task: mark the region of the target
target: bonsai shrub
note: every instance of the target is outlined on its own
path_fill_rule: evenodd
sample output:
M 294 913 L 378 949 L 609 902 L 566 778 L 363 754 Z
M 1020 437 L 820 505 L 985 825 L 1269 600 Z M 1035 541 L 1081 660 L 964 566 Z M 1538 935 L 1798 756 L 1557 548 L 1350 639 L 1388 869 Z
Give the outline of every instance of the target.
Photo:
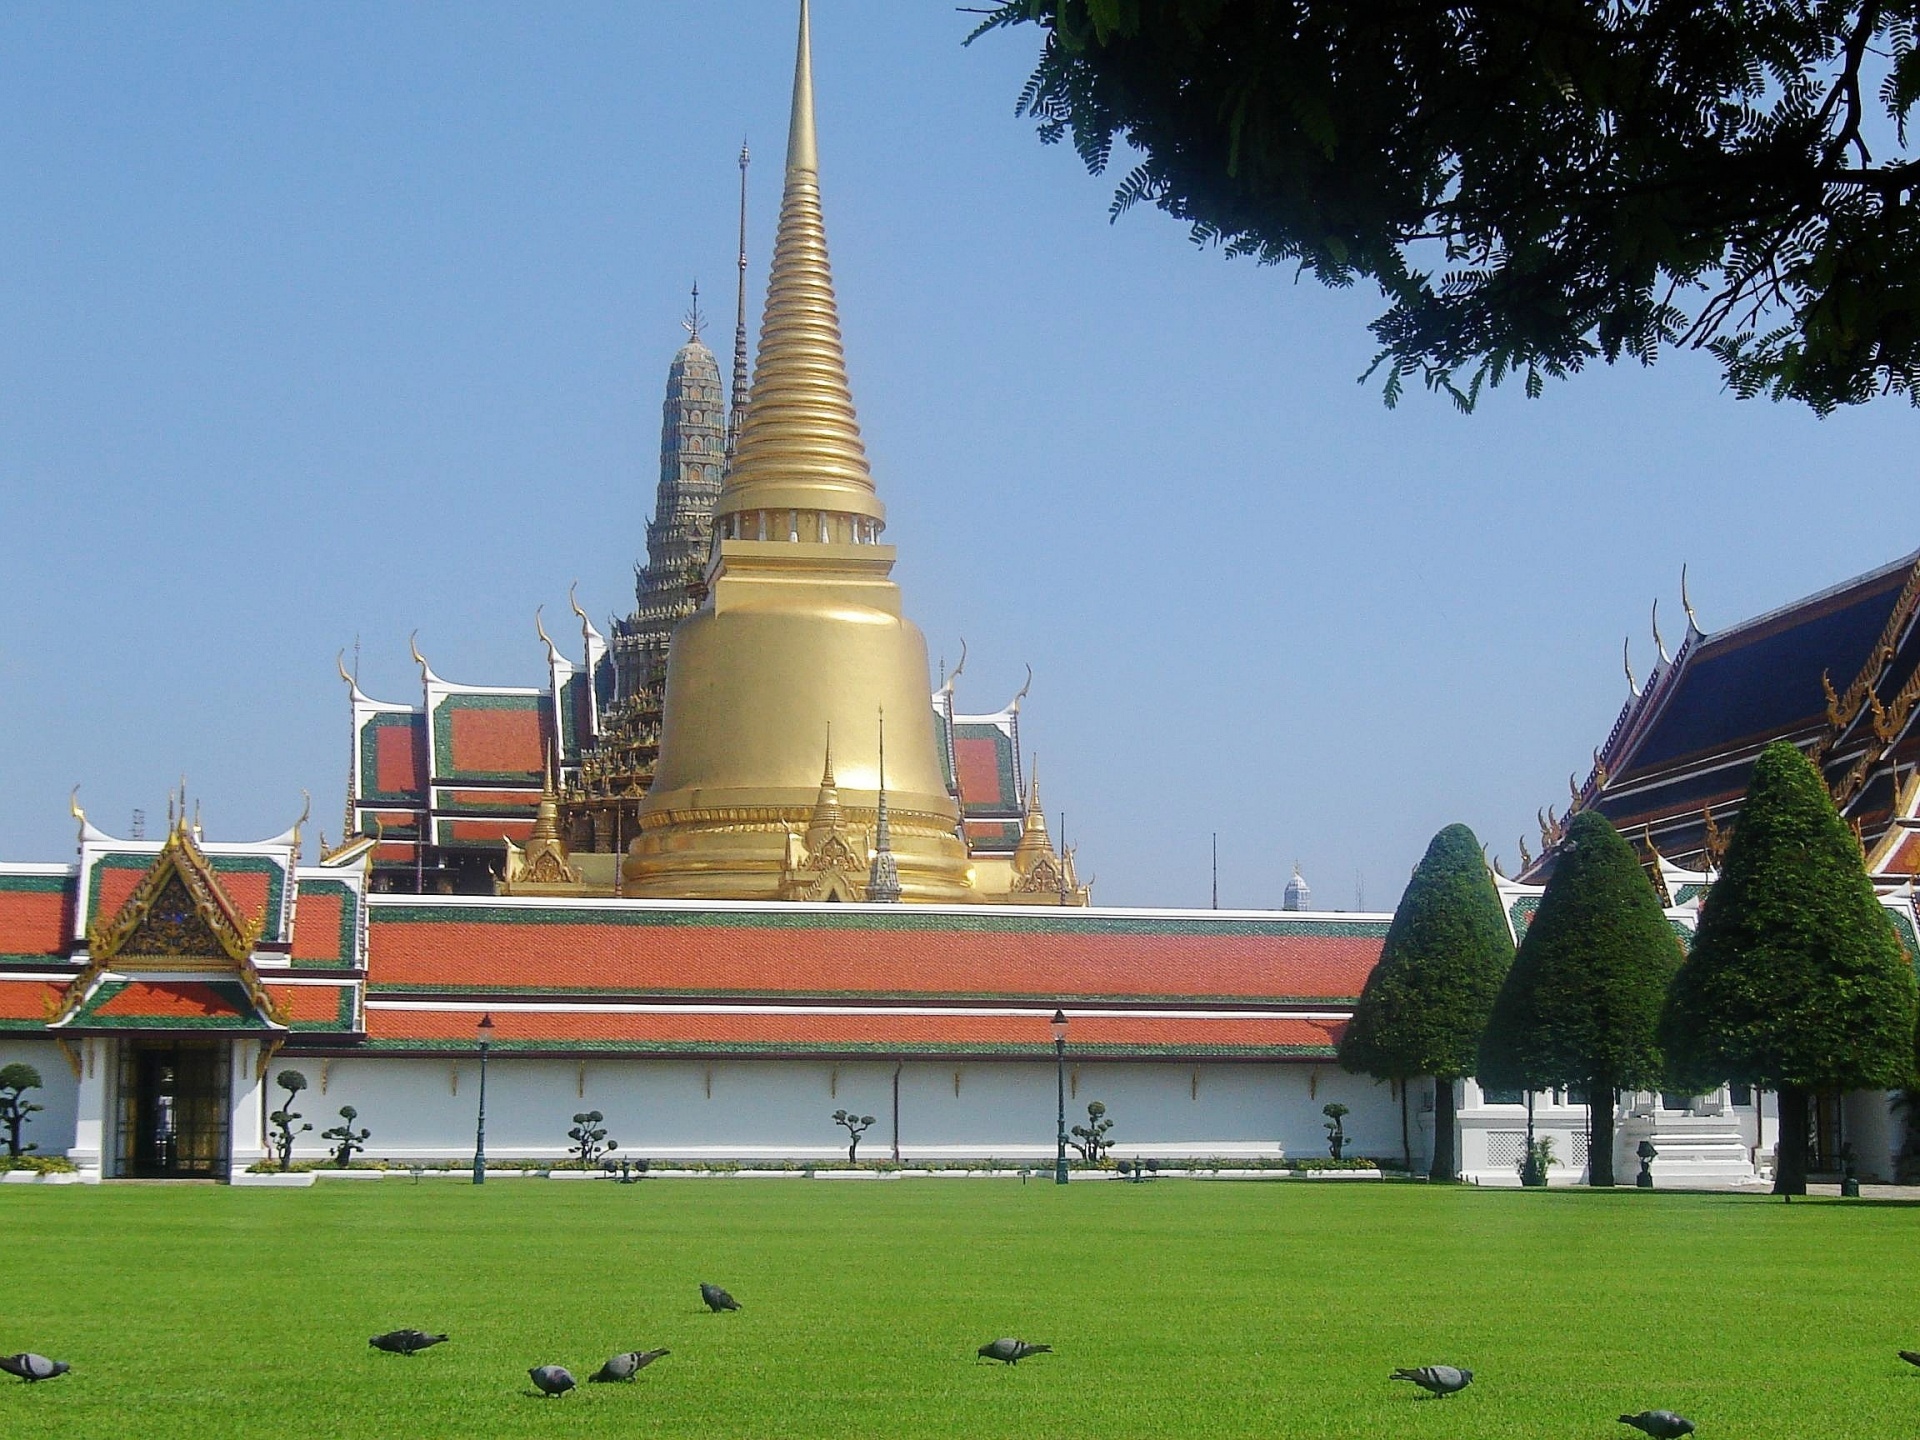
M 290 1169 L 295 1138 L 298 1134 L 313 1130 L 311 1123 L 302 1123 L 303 1116 L 291 1108 L 297 1095 L 307 1087 L 308 1081 L 301 1071 L 286 1068 L 277 1075 L 274 1083 L 286 1092 L 286 1098 L 279 1109 L 268 1115 L 274 1130 L 271 1143 L 278 1156 L 279 1169 L 284 1173 Z
M 1475 1073 L 1478 1043 L 1514 954 L 1512 935 L 1479 843 L 1469 827 L 1454 823 L 1436 834 L 1415 870 L 1397 908 L 1378 963 L 1369 976 L 1337 1049 L 1340 1063 L 1347 1070 L 1397 1082 L 1401 1093 L 1403 1152 L 1408 1169 L 1412 1166 L 1406 1091 L 1408 1082 L 1430 1074 L 1436 1078 L 1435 1139 L 1430 1178 L 1446 1181 L 1456 1176 L 1454 1081 Z
M 6 1131 L 7 1156 L 16 1158 L 38 1149 L 37 1143 L 22 1143 L 22 1130 L 32 1115 L 43 1110 L 43 1106 L 24 1099 L 26 1091 L 42 1087 L 42 1077 L 32 1065 L 17 1061 L 0 1068 L 0 1125 Z
M 1811 1099 L 1817 1092 L 1899 1088 L 1913 1079 L 1916 1008 L 1915 977 L 1892 923 L 1873 892 L 1857 839 L 1837 812 L 1818 770 L 1789 742 L 1775 742 L 1758 759 L 1716 882 L 1706 895 L 1691 952 L 1673 980 L 1659 1031 L 1677 1087 L 1699 1092 L 1730 1080 L 1777 1091 L 1780 1122 L 1775 1194 L 1805 1194 Z
M 874 1122 L 876 1117 L 869 1115 L 861 1116 L 842 1109 L 834 1111 L 832 1120 L 847 1131 L 850 1141 L 848 1152 L 849 1163 L 857 1163 L 857 1148 L 861 1139 Z
M 1107 1115 L 1107 1108 L 1104 1103 L 1096 1100 L 1087 1105 L 1087 1124 L 1071 1127 L 1069 1143 L 1087 1163 L 1098 1164 L 1110 1148 L 1110 1142 L 1107 1137 L 1114 1123 Z
M 1331 1159 L 1342 1160 L 1347 1139 L 1343 1123 L 1345 1117 L 1351 1113 L 1349 1107 L 1336 1101 L 1322 1107 L 1322 1114 L 1327 1117 L 1325 1127 L 1327 1133 Z
M 573 1117 L 574 1126 L 567 1134 L 573 1143 L 569 1150 L 581 1168 L 593 1168 L 603 1155 L 618 1148 L 617 1142 L 609 1139 L 602 1112 L 596 1111 L 576 1113 Z
M 1574 816 L 1553 856 L 1553 869 L 1535 915 L 1499 995 L 1481 1047 L 1480 1080 L 1495 1086 L 1516 1086 L 1532 1092 L 1549 1085 L 1584 1086 L 1589 1099 L 1589 1179 L 1594 1186 L 1613 1186 L 1614 1115 L 1617 1090 L 1659 1087 L 1665 1070 L 1656 1032 L 1668 986 L 1681 961 L 1681 946 L 1637 857 L 1604 815 L 1588 810 Z
M 355 1132 L 354 1125 L 359 1113 L 353 1106 L 342 1106 L 338 1112 L 342 1119 L 343 1124 L 321 1132 L 321 1139 L 334 1142 L 333 1156 L 335 1165 L 341 1169 L 349 1168 L 354 1153 L 365 1148 L 364 1141 L 370 1138 L 370 1130 L 363 1128 Z

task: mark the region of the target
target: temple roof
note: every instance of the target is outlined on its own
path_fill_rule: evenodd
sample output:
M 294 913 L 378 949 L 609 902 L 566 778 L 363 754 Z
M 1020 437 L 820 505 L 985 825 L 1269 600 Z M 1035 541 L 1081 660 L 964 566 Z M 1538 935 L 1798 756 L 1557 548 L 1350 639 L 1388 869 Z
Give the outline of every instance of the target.
M 1800 746 L 1821 768 L 1837 804 L 1871 850 L 1915 803 L 1895 783 L 1920 757 L 1920 551 L 1717 633 L 1706 634 L 1691 623 L 1678 655 L 1662 661 L 1622 710 L 1584 786 L 1576 787 L 1573 808 L 1597 808 L 1639 846 L 1650 863 L 1654 854 L 1709 869 L 1717 846 L 1736 817 L 1756 758 L 1765 745 L 1783 738 Z M 1541 879 L 1549 872 L 1558 821 L 1543 815 L 1543 855 L 1526 868 L 1526 879 Z
M 373 897 L 370 904 L 371 993 L 509 994 L 522 990 L 717 997 L 1044 998 L 1049 1005 L 1067 1001 L 1304 1004 L 1351 1001 L 1358 994 L 1385 938 L 1385 917 L 1314 918 L 1231 912 L 1075 911 L 1072 916 L 984 906 L 879 908 L 795 904 L 585 901 L 564 905 L 457 897 Z

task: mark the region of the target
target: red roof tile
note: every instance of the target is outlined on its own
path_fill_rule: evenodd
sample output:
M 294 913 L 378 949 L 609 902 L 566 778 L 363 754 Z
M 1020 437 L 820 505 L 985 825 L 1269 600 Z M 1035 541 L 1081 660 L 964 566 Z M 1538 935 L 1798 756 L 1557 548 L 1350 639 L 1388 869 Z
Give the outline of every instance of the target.
M 1129 926 L 1080 921 L 978 923 L 967 918 L 905 915 L 895 923 L 846 924 L 815 912 L 783 916 L 613 911 L 613 921 L 570 918 L 565 910 L 512 912 L 483 906 L 445 908 L 375 904 L 370 911 L 369 978 L 374 987 L 499 987 L 634 992 L 1077 996 L 1335 1000 L 1356 997 L 1381 950 L 1383 925 L 1259 926 L 1145 921 Z
M 37 981 L 10 981 L 0 982 L 0 1021 L 21 1021 L 44 1022 L 49 1016 L 48 1002 L 57 1003 L 66 990 L 65 984 L 53 984 Z
M 64 954 L 70 925 L 69 898 L 64 890 L 46 889 L 32 890 L 0 889 L 0 955 L 57 957 Z
M 494 1044 L 513 1046 L 609 1044 L 676 1048 L 835 1049 L 973 1050 L 1014 1048 L 1050 1055 L 1053 1044 L 1045 1016 L 975 1016 L 662 1013 L 540 1013 L 492 1011 Z M 1147 1049 L 1199 1053 L 1214 1049 L 1328 1052 L 1342 1030 L 1342 1022 L 1249 1018 L 1080 1018 L 1072 1021 L 1072 1044 L 1077 1055 L 1116 1049 Z M 371 1009 L 367 1018 L 369 1037 L 376 1042 L 473 1045 L 476 1019 L 471 1012 Z

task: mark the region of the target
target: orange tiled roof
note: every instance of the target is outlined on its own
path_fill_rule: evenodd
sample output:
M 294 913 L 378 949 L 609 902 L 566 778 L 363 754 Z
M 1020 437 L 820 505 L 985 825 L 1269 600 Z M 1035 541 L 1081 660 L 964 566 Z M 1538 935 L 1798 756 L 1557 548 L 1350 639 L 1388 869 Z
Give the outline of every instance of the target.
M 808 1014 L 802 1013 L 717 1014 L 678 1008 L 640 1013 L 493 1011 L 492 1044 L 510 1049 L 656 1049 L 660 1051 L 1025 1053 L 1051 1055 L 1053 1046 L 1045 1015 Z M 1294 1018 L 1082 1017 L 1071 1021 L 1072 1054 L 1083 1059 L 1105 1053 L 1248 1054 L 1330 1055 L 1344 1022 Z M 368 1009 L 368 1037 L 383 1048 L 472 1049 L 477 1017 L 470 1011 Z
M 771 995 L 1022 996 L 1056 1000 L 1100 998 L 1334 1001 L 1356 998 L 1380 951 L 1385 923 L 1072 918 L 972 917 L 908 911 L 842 918 L 815 911 L 696 912 L 635 909 L 517 909 L 485 904 L 434 906 L 376 901 L 370 908 L 369 979 L 373 992 L 478 989 Z
M 18 889 L 11 885 L 0 887 L 0 957 L 64 957 L 71 920 L 70 910 L 71 896 L 65 883 L 55 880 L 26 888 L 23 880 Z M 43 882 L 44 877 L 28 877 L 34 882 Z

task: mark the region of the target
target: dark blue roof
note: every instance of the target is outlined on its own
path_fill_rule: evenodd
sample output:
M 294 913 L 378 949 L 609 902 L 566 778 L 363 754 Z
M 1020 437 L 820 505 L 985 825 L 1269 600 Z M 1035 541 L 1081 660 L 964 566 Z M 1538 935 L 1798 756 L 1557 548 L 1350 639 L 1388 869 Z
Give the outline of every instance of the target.
M 1828 675 L 1836 691 L 1844 691 L 1862 667 L 1885 626 L 1909 572 L 1909 560 L 1695 645 L 1651 730 L 1634 747 L 1621 779 L 1683 758 L 1766 737 L 1783 736 L 1823 721 L 1827 707 L 1821 676 Z

